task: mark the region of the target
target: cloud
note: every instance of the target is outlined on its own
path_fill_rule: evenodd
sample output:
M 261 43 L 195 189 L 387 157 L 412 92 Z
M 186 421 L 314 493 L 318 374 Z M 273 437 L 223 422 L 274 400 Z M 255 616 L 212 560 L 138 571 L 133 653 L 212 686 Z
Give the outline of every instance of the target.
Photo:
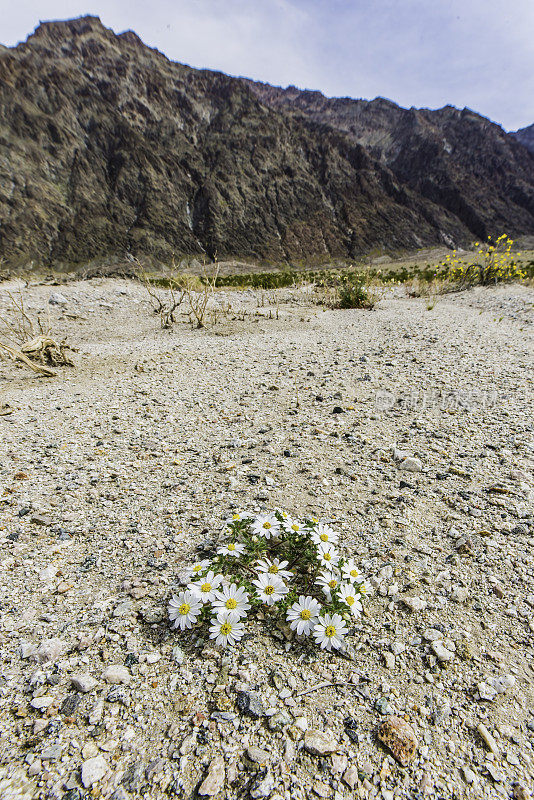
M 198 67 L 206 67 L 282 85 L 295 84 L 304 88 L 317 88 L 329 95 L 364 97 L 385 96 L 403 105 L 438 107 L 448 104 L 471 107 L 512 129 L 534 122 L 534 50 L 531 43 L 534 26 L 534 2 L 530 0 L 345 0 L 171 0 L 153 0 L 148 7 L 144 0 L 91 0 L 91 8 L 76 0 L 28 0 L 17 4 L 1 0 L 3 43 L 13 44 L 27 36 L 40 19 L 67 18 L 87 13 L 98 14 L 104 23 L 118 32 L 130 28 L 136 31 L 146 43 L 158 48 L 171 58 Z

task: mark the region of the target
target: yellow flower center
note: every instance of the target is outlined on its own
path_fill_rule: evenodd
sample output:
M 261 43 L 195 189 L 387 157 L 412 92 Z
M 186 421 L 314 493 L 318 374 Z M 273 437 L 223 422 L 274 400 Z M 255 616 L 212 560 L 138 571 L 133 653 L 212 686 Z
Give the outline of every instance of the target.
M 230 598 L 225 602 L 225 607 L 230 610 L 234 610 L 237 606 L 237 602 L 234 598 Z
M 358 575 L 358 570 L 356 569 L 352 569 L 350 572 L 351 577 L 356 578 Z
M 300 528 L 300 526 L 299 525 L 294 523 L 294 524 L 291 525 L 291 529 L 294 531 L 298 531 Z
M 240 515 L 238 514 L 234 514 L 232 517 L 232 518 L 234 521 L 238 521 L 240 519 Z
M 356 599 L 352 596 L 346 596 L 345 599 L 346 603 L 350 606 L 351 606 L 354 604 L 355 600 Z
M 300 613 L 300 618 L 303 620 L 309 620 L 311 617 L 311 611 L 308 609 L 302 609 Z
M 320 540 L 323 542 L 327 542 L 328 540 L 328 535 L 324 533 L 320 535 Z
M 189 603 L 184 603 L 179 607 L 179 611 L 180 615 L 187 615 L 189 612 L 191 607 Z
M 266 520 L 263 524 L 263 528 L 265 529 L 269 529 L 273 526 L 270 525 L 272 524 L 267 521 Z
M 274 586 L 270 585 L 269 585 L 264 588 L 264 593 L 267 595 L 272 595 L 274 592 Z
M 230 551 L 234 551 L 235 549 L 235 544 L 233 543 L 229 543 L 228 546 L 228 550 Z
M 277 574 L 279 569 L 277 565 L 273 564 L 269 567 L 268 572 L 268 573 L 273 574 Z
M 193 572 L 197 573 L 201 571 L 202 568 L 200 564 L 193 566 Z
M 364 595 L 367 593 L 367 589 L 364 584 L 361 584 L 359 587 L 359 592 Z
M 330 561 L 332 557 L 330 553 L 324 553 L 323 557 L 325 561 Z
M 226 622 L 221 625 L 220 632 L 222 635 L 226 636 L 230 633 L 232 629 L 232 625 L 230 623 Z
M 333 579 L 328 583 L 328 585 L 330 589 L 335 589 L 337 586 L 337 580 Z
M 332 625 L 330 625 L 326 627 L 325 631 L 325 635 L 329 638 L 330 638 L 334 637 L 336 633 L 336 628 Z
M 205 583 L 201 585 L 201 590 L 203 593 L 207 593 L 211 591 L 211 584 L 209 583 Z

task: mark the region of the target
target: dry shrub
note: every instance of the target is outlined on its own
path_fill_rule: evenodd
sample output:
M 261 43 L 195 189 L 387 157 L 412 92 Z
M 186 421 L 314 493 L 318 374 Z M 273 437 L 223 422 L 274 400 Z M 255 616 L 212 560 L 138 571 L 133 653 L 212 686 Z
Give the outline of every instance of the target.
M 58 341 L 52 336 L 52 327 L 49 312 L 44 320 L 41 315 L 34 317 L 27 311 L 23 290 L 19 289 L 17 293 L 6 292 L 9 302 L 8 308 L 4 315 L 0 315 L 0 321 L 4 328 L 4 335 L 7 341 L 0 341 L 0 348 L 14 360 L 24 363 L 34 371 L 44 376 L 50 377 L 56 374 L 50 367 L 67 366 L 75 366 L 70 354 L 76 350 L 64 340 Z

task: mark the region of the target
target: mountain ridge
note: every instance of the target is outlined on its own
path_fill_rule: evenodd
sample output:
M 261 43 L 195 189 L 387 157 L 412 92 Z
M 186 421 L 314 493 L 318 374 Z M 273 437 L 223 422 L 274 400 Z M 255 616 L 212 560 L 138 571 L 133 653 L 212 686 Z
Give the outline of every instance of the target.
M 320 110 L 314 110 L 300 89 L 298 108 L 290 107 L 276 87 L 186 66 L 145 45 L 132 30 L 117 35 L 92 15 L 73 20 L 42 23 L 24 43 L 0 51 L 0 254 L 12 262 L 33 258 L 52 264 L 130 253 L 166 260 L 174 253 L 239 256 L 280 261 L 312 258 L 354 258 L 372 249 L 410 249 L 442 243 L 452 246 L 495 232 L 534 233 L 534 157 L 519 142 L 473 112 L 448 111 L 439 118 L 401 108 L 390 101 L 346 100 L 344 117 L 340 103 L 311 92 Z M 439 149 L 447 125 L 461 156 L 447 159 Z M 474 143 L 475 162 L 468 164 L 469 146 L 457 141 L 466 130 Z M 425 178 L 425 163 L 434 165 Z

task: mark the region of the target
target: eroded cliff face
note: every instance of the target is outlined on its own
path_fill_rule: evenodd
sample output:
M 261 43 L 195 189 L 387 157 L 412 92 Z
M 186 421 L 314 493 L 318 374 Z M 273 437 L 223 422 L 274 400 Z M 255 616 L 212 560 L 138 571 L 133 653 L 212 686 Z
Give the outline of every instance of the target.
M 534 123 L 511 134 L 532 153 L 534 154 Z
M 385 101 L 328 100 L 317 93 L 284 94 L 282 90 L 180 65 L 144 45 L 132 31 L 116 35 L 93 16 L 75 20 L 42 24 L 24 44 L 0 51 L 0 253 L 11 262 L 31 258 L 47 262 L 76 262 L 107 255 L 144 254 L 165 260 L 176 254 L 234 255 L 274 260 L 339 257 L 351 258 L 378 246 L 388 249 L 413 248 L 441 242 L 458 243 L 493 232 L 534 233 L 534 158 L 520 143 L 474 113 L 447 108 L 437 112 L 405 110 Z

